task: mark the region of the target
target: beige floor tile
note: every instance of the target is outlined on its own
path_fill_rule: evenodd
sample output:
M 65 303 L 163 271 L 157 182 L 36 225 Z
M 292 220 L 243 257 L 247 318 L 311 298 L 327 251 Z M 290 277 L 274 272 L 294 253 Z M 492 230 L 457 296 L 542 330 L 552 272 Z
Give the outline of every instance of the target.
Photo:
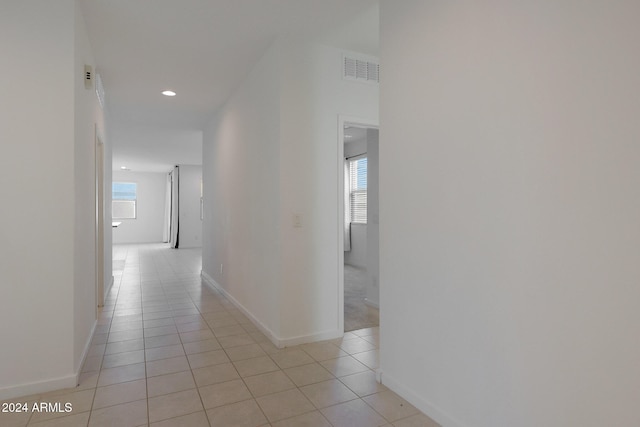
M 209 339 L 211 340 L 195 341 L 197 342 L 186 343 L 183 345 L 185 352 L 187 355 L 216 350 L 222 349 L 222 347 L 216 339 Z
M 198 387 L 239 379 L 240 377 L 232 363 L 225 363 L 223 364 L 216 365 L 195 369 L 192 371 L 197 385 Z
M 369 336 L 379 335 L 379 326 L 375 327 L 365 328 L 364 329 L 356 330 L 352 331 L 354 335 L 356 335 L 363 338 Z
M 189 308 L 191 309 L 187 309 L 173 310 L 173 316 L 175 317 L 179 317 L 193 315 L 199 315 L 199 311 L 195 308 Z
M 247 400 L 252 398 L 251 393 L 242 380 L 235 380 L 233 381 L 226 382 L 198 388 L 200 395 L 205 408 L 210 409 L 216 407 Z
M 147 338 L 156 336 L 169 335 L 179 333 L 175 325 L 167 325 L 165 326 L 146 328 L 144 330 L 144 337 Z
M 207 413 L 211 426 L 255 427 L 266 424 L 268 421 L 255 400 L 252 399 L 208 410 Z
M 373 371 L 364 371 L 356 374 L 340 377 L 340 381 L 342 382 L 359 396 L 362 397 L 387 390 L 387 387 L 377 382 L 375 374 Z
M 202 321 L 204 321 L 203 317 L 199 314 L 193 314 L 195 315 L 178 316 L 174 316 L 173 320 L 177 326 L 183 324 L 192 323 Z
M 387 425 L 387 421 L 363 401 L 358 399 L 321 409 L 322 413 L 334 427 L 370 427 Z
M 321 362 L 320 364 L 337 377 L 339 377 L 369 370 L 369 368 L 350 356 L 346 356 Z
M 270 342 L 270 340 L 266 335 L 261 332 L 249 332 L 250 337 L 257 343 L 261 343 Z
M 260 347 L 268 354 L 270 355 L 284 352 L 289 350 L 290 349 L 276 347 L 271 341 L 267 341 L 263 342 L 257 342 Z
M 240 324 L 234 324 L 236 325 L 223 326 L 212 328 L 214 335 L 218 338 L 227 336 L 238 335 L 243 335 L 248 333 Z
M 114 354 L 104 356 L 102 364 L 102 368 L 105 369 L 132 364 L 141 363 L 145 362 L 145 355 L 143 350 L 138 350 L 134 351 L 126 352 Z
M 298 387 L 333 379 L 334 375 L 318 363 L 318 362 L 295 367 L 283 370 L 286 374 Z
M 318 409 L 323 408 L 358 398 L 358 396 L 336 378 L 331 380 L 322 382 L 302 387 L 300 389 L 305 395 Z
M 173 313 L 169 310 L 165 310 L 167 311 L 160 311 L 156 312 L 146 313 L 143 316 L 144 321 L 165 318 L 173 318 Z
M 79 383 L 75 390 L 78 391 L 89 389 L 96 388 L 99 376 L 99 372 L 90 372 L 86 373 L 81 373 L 79 379 Z
M 111 427 L 115 426 L 122 427 L 136 427 L 146 425 L 148 421 L 147 412 L 147 400 L 141 400 L 139 401 L 122 404 L 92 411 L 89 421 L 89 427 Z
M 218 340 L 221 346 L 225 349 L 252 344 L 256 343 L 251 336 L 247 334 L 243 334 L 241 335 L 236 335 L 221 337 Z
M 186 356 L 179 356 L 174 358 L 162 359 L 146 363 L 146 373 L 148 378 L 161 375 L 190 370 L 189 364 Z
M 383 392 L 374 394 L 363 398 L 364 401 L 385 418 L 388 422 L 392 422 L 420 413 L 414 406 L 407 402 L 391 391 L 385 391 Z
M 142 379 L 142 380 L 116 384 L 109 386 L 97 388 L 93 404 L 93 409 L 97 409 L 124 403 L 131 402 L 147 398 L 146 380 Z
M 340 344 L 346 341 L 359 338 L 357 335 L 352 332 L 345 332 L 341 338 L 339 338 L 328 341 L 340 346 Z
M 143 329 L 138 329 L 134 330 L 117 332 L 109 332 L 108 343 L 116 342 L 125 341 L 143 338 Z
M 109 328 L 109 332 L 118 332 L 135 330 L 139 330 L 143 329 L 143 325 L 142 321 L 137 320 L 135 321 L 120 322 L 114 324 Z
M 266 353 L 257 343 L 243 346 L 229 348 L 225 350 L 229 358 L 233 361 L 243 360 L 266 355 Z
M 174 334 L 170 335 L 165 335 L 146 338 L 144 340 L 144 345 L 145 349 L 174 345 L 177 345 L 182 343 L 178 334 Z
M 87 357 L 84 362 L 82 369 L 83 374 L 84 373 L 89 372 L 96 372 L 100 370 L 102 366 L 102 364 L 103 356 L 93 356 L 91 357 Z
M 40 400 L 40 404 L 44 403 L 58 405 L 62 412 L 34 412 L 32 407 L 31 409 L 32 415 L 29 423 L 33 423 L 76 414 L 88 411 L 90 411 L 96 389 L 89 389 L 87 390 L 79 391 L 66 394 L 56 395 L 51 395 L 43 396 Z M 66 412 L 66 404 L 71 404 L 71 412 Z
M 352 357 L 359 361 L 369 368 L 373 370 L 379 368 L 379 351 L 377 350 L 373 350 L 360 353 L 353 354 Z
M 180 338 L 183 343 L 186 343 L 206 340 L 210 339 L 215 338 L 214 333 L 207 329 L 208 330 L 200 330 L 189 332 L 180 333 Z
M 108 333 L 104 333 L 100 334 L 96 333 L 93 338 L 91 342 L 91 345 L 96 345 L 103 344 L 107 343 L 108 337 Z
M 301 415 L 277 422 L 272 424 L 273 427 L 331 427 L 331 425 L 323 415 L 318 411 L 314 411 Z
M 157 422 L 151 424 L 151 427 L 210 427 L 206 414 L 204 411 L 186 415 Z
M 99 387 L 125 382 L 137 380 L 145 378 L 145 363 L 140 363 L 138 364 L 127 365 L 108 369 L 103 369 L 100 373 L 98 384 Z
M 245 377 L 279 370 L 278 366 L 277 366 L 269 356 L 264 356 L 255 358 L 242 360 L 233 362 L 233 363 L 241 377 Z
M 293 389 L 256 398 L 256 400 L 270 422 L 273 422 L 303 414 L 315 410 L 315 408 L 307 398 L 297 389 Z
M 380 348 L 380 339 L 379 334 L 375 334 L 377 335 L 365 336 L 364 336 L 361 338 L 377 347 L 375 348 Z
M 375 345 L 359 337 L 344 341 L 338 345 L 340 348 L 350 354 L 359 353 L 376 349 Z
M 181 356 L 184 356 L 185 354 L 182 344 L 177 344 L 168 346 L 151 348 L 145 350 L 145 360 L 148 362 Z
M 429 417 L 423 414 L 418 414 L 395 422 L 394 421 L 393 426 L 396 427 L 442 427 Z
M 163 326 L 174 325 L 175 323 L 173 318 L 163 318 L 161 319 L 149 320 L 145 320 L 143 323 L 143 327 L 146 328 L 158 327 Z
M 344 356 L 347 356 L 347 353 L 342 350 L 337 346 L 330 342 L 324 342 L 320 343 L 316 343 L 303 345 L 302 349 L 308 354 L 316 361 L 322 361 L 336 358 Z
M 0 427 L 25 427 L 28 422 L 38 427 L 108 426 L 129 427 L 194 427 L 219 426 L 328 427 L 389 426 L 392 421 L 395 427 L 438 426 L 434 422 L 376 381 L 373 369 L 378 368 L 379 327 L 346 332 L 342 338 L 288 348 L 279 349 L 239 310 L 221 294 L 201 285 L 200 260 L 184 264 L 180 258 L 189 251 L 167 251 L 164 245 L 130 245 L 125 248 L 126 255 L 125 270 L 114 271 L 115 282 L 100 315 L 79 388 L 56 391 L 32 398 L 44 401 L 73 402 L 73 413 L 53 414 L 31 414 L 8 418 L 0 413 Z
M 151 398 L 148 400 L 149 410 L 149 422 L 155 422 L 200 411 L 204 409 L 197 390 L 194 389 Z
M 196 385 L 191 371 L 186 371 L 149 378 L 147 380 L 148 397 L 154 397 L 158 396 L 196 388 Z
M 33 402 L 26 402 L 30 411 L 20 412 L 14 412 L 0 413 L 0 425 L 8 427 L 25 427 L 29 421 L 31 414 L 30 410 Z M 7 401 L 8 402 L 15 403 L 19 402 L 26 403 L 22 400 L 15 399 Z
M 295 384 L 281 371 L 276 371 L 268 373 L 242 378 L 254 397 L 258 397 L 273 393 L 279 392 L 295 388 Z
M 182 323 L 177 325 L 177 331 L 181 333 L 186 332 L 190 332 L 200 330 L 205 330 L 209 329 L 209 328 L 208 324 L 203 320 L 201 320 L 196 322 Z
M 117 342 L 107 344 L 105 350 L 105 355 L 119 353 L 144 349 L 144 339 L 136 339 L 134 340 Z
M 281 369 L 285 369 L 297 366 L 313 363 L 315 361 L 306 353 L 300 349 L 293 348 L 292 349 L 274 354 L 271 355 L 272 359 L 276 362 Z
M 331 380 L 302 387 L 300 389 L 309 400 L 319 409 L 356 399 L 359 397 L 346 386 L 336 379 Z
M 103 356 L 106 348 L 106 344 L 99 344 L 95 345 L 92 345 L 89 349 L 88 354 L 87 352 L 87 357 L 90 357 Z
M 192 354 L 187 356 L 191 369 L 195 369 L 207 366 L 215 365 L 223 363 L 227 363 L 230 361 L 226 353 L 222 350 L 216 350 L 212 351 Z
M 88 423 L 90 415 L 90 412 L 84 412 L 80 413 L 66 416 L 59 418 L 34 423 L 30 423 L 29 426 L 38 427 L 86 427 Z M 10 424 L 1 423 L 4 419 L 0 417 L 0 424 L 4 427 L 10 427 Z

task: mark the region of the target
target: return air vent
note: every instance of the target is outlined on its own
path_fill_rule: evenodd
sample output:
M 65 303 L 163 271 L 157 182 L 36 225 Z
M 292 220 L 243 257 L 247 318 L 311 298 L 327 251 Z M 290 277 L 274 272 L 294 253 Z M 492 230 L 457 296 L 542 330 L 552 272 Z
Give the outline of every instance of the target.
M 84 68 L 84 81 L 85 89 L 91 89 L 92 87 L 93 78 L 92 67 L 89 65 L 85 65 Z
M 348 56 L 345 55 L 343 65 L 343 79 L 379 84 L 379 64 L 377 63 Z

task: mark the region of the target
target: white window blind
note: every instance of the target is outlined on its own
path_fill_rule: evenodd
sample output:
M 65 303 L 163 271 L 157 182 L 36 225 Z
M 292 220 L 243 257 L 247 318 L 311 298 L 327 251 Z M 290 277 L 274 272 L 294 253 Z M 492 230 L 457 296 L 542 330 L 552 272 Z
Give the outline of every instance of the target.
M 353 158 L 349 159 L 350 191 L 350 207 L 351 223 L 367 224 L 367 158 L 363 156 Z

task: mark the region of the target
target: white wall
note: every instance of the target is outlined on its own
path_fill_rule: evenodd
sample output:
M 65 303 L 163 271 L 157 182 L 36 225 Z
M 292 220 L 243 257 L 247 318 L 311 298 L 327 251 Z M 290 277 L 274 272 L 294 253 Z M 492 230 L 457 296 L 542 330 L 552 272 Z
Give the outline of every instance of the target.
M 381 4 L 381 61 L 382 65 L 380 169 L 381 321 L 381 363 L 382 381 L 446 426 L 640 426 L 637 398 L 640 394 L 640 344 L 638 338 L 640 287 L 640 226 L 639 160 L 640 156 L 640 59 L 638 51 L 640 3 L 632 2 L 566 1 L 515 2 L 502 0 L 492 2 L 410 0 Z
M 280 256 L 279 207 L 280 196 L 279 181 L 280 84 L 279 77 L 279 48 L 275 46 L 267 52 L 244 82 L 204 131 L 203 153 L 204 207 L 203 236 L 203 275 L 214 280 L 239 304 L 243 307 L 274 337 L 279 335 Z
M 123 222 L 118 227 L 113 228 L 113 244 L 143 243 L 158 243 L 163 241 L 163 230 L 165 205 L 166 173 L 123 171 L 113 170 L 112 175 L 113 182 L 131 182 L 137 184 L 137 219 L 115 219 L 114 221 Z
M 338 157 L 338 116 L 342 114 L 377 120 L 378 90 L 375 86 L 343 81 L 341 77 L 342 51 L 329 47 L 281 39 L 272 46 L 228 103 L 216 116 L 205 131 L 203 164 L 205 193 L 205 214 L 203 244 L 203 273 L 218 283 L 281 345 L 343 334 L 338 323 L 338 213 L 338 174 L 342 172 Z M 299 216 L 301 227 L 294 227 L 294 216 Z
M 368 122 L 378 122 L 378 86 L 342 80 L 343 51 L 328 46 L 285 40 L 283 44 L 286 55 L 283 59 L 282 118 L 282 141 L 281 164 L 287 166 L 281 168 L 281 225 L 283 240 L 283 252 L 282 333 L 283 337 L 300 337 L 304 340 L 341 335 L 338 282 L 342 260 L 342 241 L 337 232 L 342 229 L 342 218 L 339 213 L 339 202 L 344 198 L 337 182 L 343 174 L 343 163 L 338 153 L 342 142 L 339 137 L 339 116 L 359 117 Z M 302 214 L 302 228 L 293 228 L 291 214 Z
M 77 1 L 75 3 L 75 61 L 74 65 L 75 105 L 74 130 L 75 134 L 74 175 L 75 188 L 74 247 L 74 264 L 75 268 L 74 281 L 74 371 L 79 372 L 86 356 L 97 318 L 96 258 L 96 133 L 104 135 L 104 118 L 94 88 L 85 89 L 83 70 L 86 63 L 95 69 L 95 65 L 83 17 Z M 111 272 L 111 260 L 109 259 L 105 273 Z M 107 143 L 103 137 L 103 143 Z
M 193 248 L 202 246 L 202 222 L 200 212 L 200 204 L 202 177 L 202 166 L 198 165 L 179 165 L 179 183 L 180 187 L 179 194 L 179 216 L 180 220 L 179 231 L 179 248 Z
M 11 0 L 0 3 L 0 58 L 3 77 L 0 81 L 0 157 L 6 160 L 0 173 L 3 199 L 11 201 L 0 212 L 3 225 L 0 229 L 0 269 L 2 273 L 0 307 L 0 361 L 5 368 L 0 369 L 0 399 L 75 385 L 81 358 L 95 322 L 95 270 L 93 256 L 74 259 L 80 251 L 93 252 L 94 228 L 84 215 L 93 218 L 93 124 L 100 121 L 95 108 L 95 100 L 88 94 L 78 92 L 83 72 L 76 64 L 92 59 L 74 0 L 63 0 L 53 3 L 45 0 L 25 2 Z

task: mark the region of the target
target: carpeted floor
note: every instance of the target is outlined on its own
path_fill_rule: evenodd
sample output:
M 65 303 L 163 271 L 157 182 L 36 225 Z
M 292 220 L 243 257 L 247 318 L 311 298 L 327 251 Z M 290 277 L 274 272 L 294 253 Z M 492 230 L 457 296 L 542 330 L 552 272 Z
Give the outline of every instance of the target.
M 344 270 L 344 326 L 345 332 L 360 329 L 379 326 L 379 310 L 365 304 L 366 290 L 366 270 L 361 268 L 345 265 Z

